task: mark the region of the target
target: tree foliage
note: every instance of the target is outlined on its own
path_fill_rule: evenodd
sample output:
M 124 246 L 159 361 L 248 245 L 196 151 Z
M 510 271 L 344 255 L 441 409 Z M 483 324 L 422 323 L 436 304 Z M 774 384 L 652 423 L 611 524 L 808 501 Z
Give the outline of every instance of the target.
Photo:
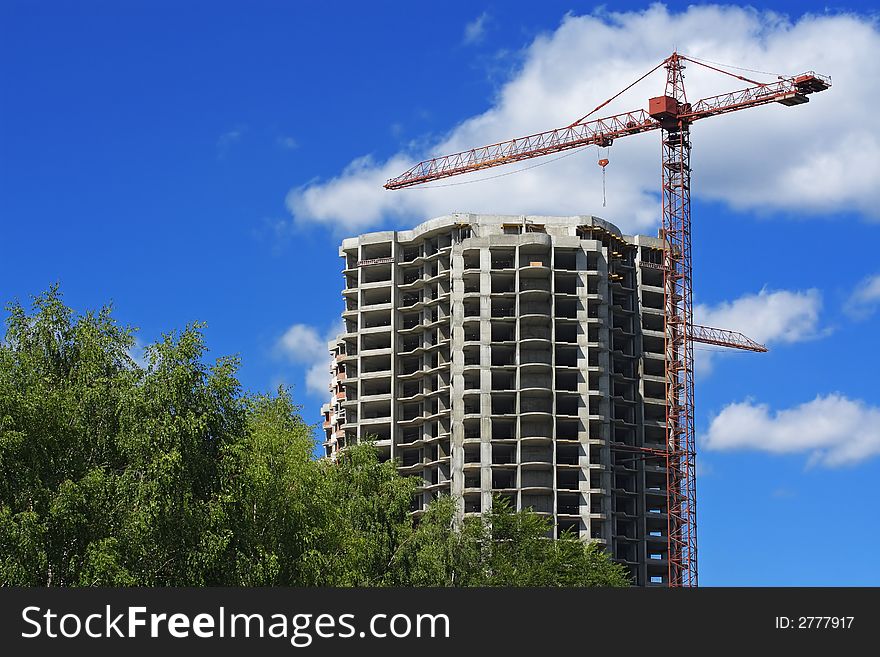
M 336 462 L 314 458 L 315 439 L 286 390 L 260 396 L 244 392 L 237 379 L 238 359 L 224 356 L 207 365 L 201 324 L 193 324 L 146 347 L 143 364 L 132 358 L 134 331 L 115 322 L 109 307 L 77 316 L 64 304 L 57 286 L 35 298 L 30 312 L 16 302 L 8 305 L 7 331 L 0 348 L 0 584 L 35 586 L 141 585 L 312 586 L 626 586 L 627 576 L 601 549 L 571 537 L 547 541 L 548 521 L 530 512 L 514 512 L 499 501 L 487 516 L 461 518 L 454 499 L 441 496 L 416 523 L 409 511 L 415 482 L 380 460 L 370 444 L 350 448 Z

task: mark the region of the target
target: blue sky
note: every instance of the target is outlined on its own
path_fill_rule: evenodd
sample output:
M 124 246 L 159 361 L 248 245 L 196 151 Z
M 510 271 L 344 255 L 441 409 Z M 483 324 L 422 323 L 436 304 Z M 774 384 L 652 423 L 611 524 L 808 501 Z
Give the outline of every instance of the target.
M 314 356 L 341 311 L 338 242 L 343 235 L 387 227 L 407 227 L 437 214 L 460 210 L 597 214 L 631 231 L 656 232 L 657 143 L 647 134 L 611 147 L 608 206 L 603 209 L 594 151 L 499 181 L 397 197 L 376 187 L 389 170 L 445 147 L 472 146 L 572 121 L 627 84 L 676 46 L 707 59 L 774 72 L 813 69 L 834 76 L 835 88 L 801 108 L 768 107 L 709 121 L 694 128 L 694 255 L 696 300 L 705 316 L 769 342 L 770 354 L 701 355 L 696 420 L 701 437 L 699 495 L 701 582 L 707 585 L 880 585 L 874 559 L 878 540 L 875 482 L 880 474 L 876 330 L 880 284 L 877 141 L 867 114 L 880 102 L 876 65 L 880 51 L 875 9 L 857 4 L 762 3 L 754 10 L 669 3 L 663 8 L 630 1 L 602 7 L 584 2 L 452 2 L 436 5 L 405 3 L 11 2 L 0 1 L 0 213 L 4 247 L 0 265 L 0 300 L 25 299 L 60 280 L 67 302 L 80 310 L 112 301 L 121 320 L 139 327 L 141 341 L 201 319 L 214 354 L 240 353 L 242 382 L 252 391 L 290 384 L 308 419 L 316 419 L 323 397 L 307 384 L 308 371 L 322 365 Z M 655 78 L 622 100 L 621 110 L 636 109 L 663 87 Z M 689 71 L 697 91 L 714 85 Z M 722 80 L 720 89 L 737 89 L 740 82 Z

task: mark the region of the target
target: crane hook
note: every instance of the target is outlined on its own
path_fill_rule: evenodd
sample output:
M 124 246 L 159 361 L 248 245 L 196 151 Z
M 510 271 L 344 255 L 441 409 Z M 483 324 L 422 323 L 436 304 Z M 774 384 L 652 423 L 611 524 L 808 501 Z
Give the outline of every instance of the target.
M 601 158 L 598 160 L 598 164 L 602 169 L 603 195 L 603 207 L 607 206 L 606 205 L 606 180 L 605 176 L 606 168 L 610 161 L 607 157 L 605 158 Z

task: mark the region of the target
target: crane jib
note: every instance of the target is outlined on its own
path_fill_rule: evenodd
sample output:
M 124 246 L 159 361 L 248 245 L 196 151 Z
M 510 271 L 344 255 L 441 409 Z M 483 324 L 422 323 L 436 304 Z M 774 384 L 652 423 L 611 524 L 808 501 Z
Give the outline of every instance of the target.
M 593 145 L 604 147 L 621 137 L 649 131 L 683 121 L 688 123 L 711 116 L 774 102 L 786 105 L 798 105 L 808 101 L 807 95 L 830 88 L 831 79 L 811 71 L 803 74 L 768 84 L 761 84 L 737 91 L 705 98 L 695 102 L 679 104 L 668 95 L 650 99 L 648 111 L 638 110 L 591 121 L 584 121 L 570 126 L 435 158 L 421 162 L 384 185 L 386 189 L 393 190 L 568 150 Z

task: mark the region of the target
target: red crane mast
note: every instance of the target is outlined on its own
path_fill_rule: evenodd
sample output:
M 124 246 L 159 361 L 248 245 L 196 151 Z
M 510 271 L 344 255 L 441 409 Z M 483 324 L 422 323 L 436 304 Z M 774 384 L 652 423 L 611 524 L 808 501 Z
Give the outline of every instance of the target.
M 811 71 L 788 77 L 781 76 L 773 83 L 760 83 L 674 52 L 625 90 L 664 66 L 667 75 L 665 94 L 648 100 L 648 108 L 602 118 L 586 120 L 620 93 L 571 125 L 420 162 L 384 185 L 386 189 L 395 190 L 563 151 L 589 146 L 608 147 L 617 139 L 658 129 L 661 134 L 662 226 L 660 234 L 664 242 L 664 311 L 666 406 L 666 446 L 662 452 L 638 448 L 646 458 L 665 457 L 667 477 L 668 559 L 668 585 L 673 586 L 697 586 L 696 481 L 694 414 L 693 342 L 697 342 L 761 352 L 767 349 L 739 333 L 694 324 L 692 296 L 690 126 L 700 119 L 773 103 L 792 106 L 809 102 L 808 95 L 831 88 L 831 79 Z M 744 89 L 688 102 L 684 84 L 684 60 L 752 84 Z

